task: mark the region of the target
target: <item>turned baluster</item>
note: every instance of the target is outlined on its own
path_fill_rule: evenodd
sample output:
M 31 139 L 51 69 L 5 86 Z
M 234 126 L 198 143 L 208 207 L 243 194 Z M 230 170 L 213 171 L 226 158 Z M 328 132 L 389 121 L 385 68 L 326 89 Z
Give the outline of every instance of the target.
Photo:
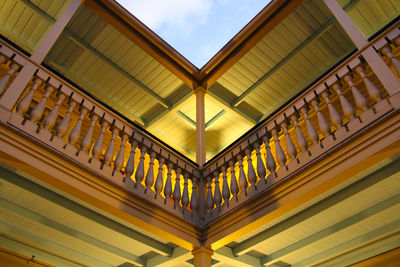
M 18 71 L 19 67 L 19 65 L 14 62 L 12 62 L 8 71 L 5 75 L 5 76 L 0 79 L 0 95 L 2 95 L 5 90 L 10 79 L 14 73 Z
M 179 168 L 176 169 L 176 174 L 175 185 L 173 195 L 174 204 L 174 208 L 175 210 L 176 206 L 179 206 L 179 202 L 181 198 L 180 181 L 180 179 L 181 169 Z
M 239 184 L 241 191 L 245 193 L 246 197 L 247 195 L 247 191 L 248 183 L 245 174 L 243 166 L 243 161 L 242 156 L 240 153 L 237 157 L 237 158 L 239 162 Z
M 156 154 L 153 150 L 150 154 L 150 161 L 149 166 L 145 179 L 145 183 L 146 187 L 144 192 L 147 193 L 148 190 L 151 190 L 152 185 L 153 187 L 154 179 L 154 161 Z
M 58 137 L 62 139 L 65 135 L 68 129 L 69 124 L 70 120 L 71 114 L 75 108 L 77 104 L 74 100 L 70 99 L 69 104 L 69 106 L 66 114 L 58 126 L 56 130 L 57 136 Z
M 319 141 L 319 137 L 317 132 L 312 124 L 308 114 L 308 106 L 303 106 L 301 109 L 302 112 L 305 119 L 306 124 L 307 128 L 307 132 L 308 136 L 313 144 L 317 144 Z M 323 115 L 321 114 L 320 114 L 321 116 Z
M 366 87 L 368 93 L 371 99 L 372 99 L 376 102 L 379 102 L 381 99 L 381 95 L 379 90 L 373 82 L 368 78 L 366 74 L 363 66 L 357 66 L 355 70 L 359 74 L 363 81 Z
M 386 46 L 381 50 L 383 55 L 387 57 L 392 63 L 392 65 L 394 69 L 397 74 L 398 77 L 400 77 L 400 61 L 393 55 L 392 50 L 389 45 L 387 46 Z
M 218 172 L 214 172 L 214 178 L 215 176 L 214 185 L 215 185 L 214 192 L 214 202 L 216 206 L 216 207 L 220 208 L 222 201 L 221 191 L 219 185 L 219 177 Z
M 282 126 L 286 141 L 286 150 L 290 160 L 292 160 L 296 159 L 297 155 L 297 151 L 290 136 L 288 128 L 289 121 L 286 119 L 282 122 Z
M 44 122 L 44 129 L 48 130 L 46 131 L 51 131 L 53 128 L 56 122 L 58 116 L 59 110 L 60 107 L 64 100 L 65 100 L 66 96 L 64 93 L 60 92 L 59 92 L 57 96 L 57 101 L 54 107 L 51 111 L 47 116 Z
M 214 207 L 214 202 L 211 190 L 212 190 L 211 181 L 211 176 L 207 177 L 207 193 L 206 204 L 209 212 L 213 212 L 212 211 Z
M 187 172 L 185 172 L 184 179 L 184 186 L 183 190 L 181 203 L 183 208 L 183 213 L 186 210 L 189 204 L 189 198 L 188 185 L 188 181 L 189 173 Z
M 117 155 L 115 159 L 114 166 L 113 175 L 115 171 L 119 171 L 122 169 L 124 162 L 125 147 L 128 137 L 128 136 L 123 130 L 121 138 L 121 143 L 120 148 Z
M 138 144 L 138 142 L 134 139 L 133 134 L 130 141 L 131 143 L 131 149 L 129 157 L 127 163 L 125 167 L 125 176 L 123 179 L 124 183 L 126 179 L 131 179 L 131 177 L 134 171 L 134 165 L 135 151 Z
M 265 180 L 266 175 L 266 171 L 261 155 L 260 149 L 260 145 L 258 141 L 256 143 L 255 141 L 254 147 L 256 151 L 257 163 L 257 172 L 259 179 L 260 177 L 260 182 L 264 181 L 264 183 L 267 183 L 266 178 Z
M 341 89 L 341 86 L 338 81 L 332 85 L 333 91 L 334 89 L 339 97 L 339 100 L 341 105 L 344 116 L 348 118 L 350 120 L 354 119 L 355 115 L 355 111 L 351 105 L 348 101 L 344 96 Z
M 395 46 L 399 47 L 400 45 L 400 36 L 398 36 L 391 41 L 393 42 Z
M 360 92 L 357 88 L 354 83 L 353 78 L 350 74 L 348 74 L 344 76 L 344 79 L 347 84 L 348 84 L 351 89 L 353 97 L 355 101 L 357 108 L 363 112 L 367 110 L 368 106 L 367 100 L 366 99 Z
M 172 170 L 173 164 L 170 162 L 167 167 L 167 177 L 164 189 L 164 194 L 165 198 L 164 203 L 166 203 L 167 199 L 170 199 L 172 194 L 172 180 L 171 182 Z
M 144 162 L 145 154 L 147 150 L 147 147 L 143 145 L 142 144 L 141 150 L 141 154 L 138 166 L 137 167 L 135 175 L 135 183 L 134 187 L 137 188 L 138 185 L 140 185 L 144 177 Z
M 45 105 L 50 95 L 53 91 L 54 89 L 51 85 L 47 85 L 46 87 L 45 94 L 44 94 L 42 99 L 41 100 L 30 113 L 32 122 L 36 123 L 39 121 L 43 114 L 45 107 Z
M 271 151 L 269 143 L 270 137 L 269 133 L 267 133 L 267 135 L 263 137 L 263 140 L 265 144 L 266 150 L 266 166 L 270 173 L 275 175 L 275 177 L 277 176 L 276 171 L 276 163 Z
M 92 153 L 93 157 L 91 158 L 95 158 L 98 159 L 102 151 L 103 144 L 104 134 L 109 125 L 108 122 L 103 119 L 101 124 L 101 128 L 100 133 L 94 146 L 92 150 Z
M 192 190 L 190 203 L 190 207 L 192 211 L 192 215 L 196 209 L 197 210 L 199 205 L 197 195 L 196 188 L 197 190 L 197 178 L 195 177 L 193 177 L 192 182 Z
M 222 166 L 221 169 L 223 173 L 223 181 L 222 192 L 222 196 L 224 200 L 224 201 L 226 204 L 228 208 L 229 206 L 230 192 L 228 183 L 227 179 L 226 170 L 227 172 L 226 166 Z
M 330 100 L 330 93 L 328 92 L 328 88 L 326 88 L 326 89 L 323 93 L 322 91 L 322 96 L 327 104 L 331 122 L 335 127 L 336 129 L 340 128 L 343 124 L 342 118 L 341 117 L 336 110 Z
M 158 172 L 155 184 L 155 192 L 156 190 L 155 199 L 156 199 L 158 194 L 161 194 L 163 187 L 163 172 L 164 158 L 160 157 L 159 161 L 159 165 Z M 160 153 L 161 155 L 161 150 Z
M 23 115 L 24 115 L 29 108 L 31 104 L 34 94 L 38 87 L 42 84 L 42 80 L 40 78 L 36 77 L 35 78 L 33 84 L 30 89 L 28 93 L 24 97 L 18 104 L 16 108 L 18 114 Z
M 238 194 L 239 190 L 237 180 L 235 173 L 235 164 L 233 160 L 232 160 L 230 161 L 229 162 L 230 169 L 231 175 L 231 182 L 230 186 L 231 192 L 236 201 L 238 201 Z
M 319 101 L 315 99 L 313 99 L 312 102 L 312 104 L 316 112 L 318 121 L 319 128 L 320 132 L 325 136 L 323 137 L 326 137 L 331 134 L 329 133 L 331 132 L 330 127 L 322 113 L 319 108 Z
M 110 142 L 104 155 L 104 164 L 109 166 L 113 159 L 114 150 L 114 146 L 115 140 L 119 132 L 118 128 L 114 126 L 113 128 L 112 126 L 112 134 Z
M 280 167 L 281 167 L 285 166 L 287 170 L 286 161 L 286 157 L 280 143 L 277 127 L 276 127 L 272 129 L 272 135 L 274 136 L 274 140 L 276 149 L 276 153 L 275 158 L 278 163 L 279 163 Z
M 7 58 L 2 54 L 0 54 L 0 65 L 5 64 L 7 60 Z
M 308 144 L 301 130 L 298 122 L 299 116 L 297 112 L 291 116 L 291 119 L 294 125 L 296 133 L 297 141 L 297 143 L 301 151 L 302 152 L 303 152 L 307 151 L 308 147 Z
M 248 169 L 248 176 L 247 174 L 248 181 L 252 187 L 253 186 L 256 190 L 257 188 L 256 184 L 257 178 L 254 167 L 252 162 L 250 146 L 249 141 L 248 142 L 248 146 L 245 151 L 246 155 L 247 155 Z
M 80 115 L 78 119 L 76 124 L 70 134 L 68 140 L 70 145 L 75 146 L 76 142 L 79 140 L 81 132 L 82 124 L 83 120 L 86 115 L 88 111 L 85 107 L 81 107 L 83 108 L 80 111 Z
M 81 151 L 82 151 L 87 154 L 89 153 L 90 146 L 92 145 L 92 141 L 93 131 L 95 125 L 99 118 L 98 115 L 94 114 L 93 113 L 90 117 L 91 121 L 90 120 L 90 124 L 86 133 L 82 140 L 81 145 Z

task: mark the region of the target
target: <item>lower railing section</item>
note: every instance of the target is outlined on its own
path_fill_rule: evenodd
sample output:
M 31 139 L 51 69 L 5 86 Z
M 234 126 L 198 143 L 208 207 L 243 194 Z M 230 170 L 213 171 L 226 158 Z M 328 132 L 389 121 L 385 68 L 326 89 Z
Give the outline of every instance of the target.
M 373 42 L 367 47 L 353 56 L 293 101 L 282 110 L 239 141 L 237 144 L 214 160 L 206 164 L 203 174 L 206 180 L 206 215 L 203 223 L 209 224 L 224 215 L 238 208 L 243 207 L 245 203 L 266 192 L 277 184 L 301 171 L 308 166 L 328 155 L 389 112 L 400 107 L 400 92 L 400 64 L 399 59 L 394 55 L 400 56 L 400 30 L 398 25 Z M 385 69 L 373 69 L 369 63 L 371 59 L 379 61 L 373 65 L 383 64 Z M 384 79 L 385 75 L 398 83 L 390 84 L 391 88 L 387 88 L 383 85 L 389 82 Z M 375 55 L 371 55 L 371 48 L 375 48 Z

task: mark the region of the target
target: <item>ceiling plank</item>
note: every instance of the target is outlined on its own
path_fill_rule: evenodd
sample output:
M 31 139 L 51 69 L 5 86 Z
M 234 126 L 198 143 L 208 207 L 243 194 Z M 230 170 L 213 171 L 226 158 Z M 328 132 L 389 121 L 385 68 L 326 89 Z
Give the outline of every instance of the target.
M 243 118 L 255 125 L 257 124 L 257 119 L 254 118 L 237 108 L 231 106 L 231 104 L 227 101 L 211 91 L 208 90 L 207 93 L 209 95 L 218 101 L 230 110 L 239 115 Z
M 215 251 L 214 252 L 213 258 L 223 263 L 224 264 L 228 264 L 239 267 L 260 267 L 262 266 L 260 258 L 259 258 L 245 254 L 241 256 L 234 256 L 231 248 L 225 246 L 220 248 Z
M 0 231 L 19 238 L 26 239 L 33 243 L 43 245 L 50 250 L 60 252 L 71 257 L 71 258 L 76 259 L 84 263 L 94 266 L 102 266 L 107 267 L 111 266 L 111 264 L 98 259 L 89 255 L 87 255 L 79 251 L 67 247 L 41 237 L 28 231 L 18 228 L 12 225 L 7 224 L 3 222 L 0 222 Z
M 322 239 L 334 234 L 343 229 L 367 219 L 376 214 L 400 203 L 400 194 L 398 194 L 381 202 L 367 209 L 357 213 L 349 217 L 307 237 L 292 244 L 263 258 L 261 262 L 267 266 L 276 262 L 286 255 L 294 252 Z
M 183 262 L 185 262 L 193 257 L 190 251 L 180 247 L 176 247 L 173 251 L 172 256 L 168 257 L 158 255 L 151 258 L 147 259 L 146 263 L 146 267 L 165 267 L 182 265 Z
M 95 92 L 95 96 L 100 98 L 107 99 L 108 102 L 115 107 L 118 107 L 119 111 L 122 111 L 124 116 L 125 116 L 132 120 L 132 121 L 136 121 L 140 126 L 144 126 L 146 124 L 145 123 L 142 119 L 142 118 L 134 114 L 127 108 L 106 95 L 100 89 L 88 82 L 81 81 L 81 80 L 77 75 L 73 73 L 68 69 L 55 62 L 55 60 L 49 57 L 48 62 L 51 66 L 52 66 L 58 69 L 63 73 L 67 74 L 69 77 L 73 77 L 73 79 L 83 85 L 82 87 L 90 88 L 94 89 L 96 88 Z M 102 100 L 100 101 L 104 102 L 106 101 Z
M 271 227 L 240 243 L 233 247 L 233 251 L 234 255 L 242 255 L 253 249 L 257 245 L 267 239 L 278 234 L 283 231 L 288 229 L 294 225 L 300 223 L 317 214 L 329 208 L 363 190 L 379 182 L 400 171 L 400 158 L 391 163 L 351 185 L 318 202 L 298 213 Z
M 149 237 L 133 229 L 119 223 L 98 213 L 67 198 L 45 188 L 3 167 L 0 167 L 0 179 L 7 177 L 9 182 L 30 192 L 59 205 L 77 214 L 104 226 L 110 229 L 144 244 L 148 246 L 161 255 L 168 256 L 172 255 L 173 248 L 159 241 Z
M 109 65 L 128 79 L 133 82 L 150 95 L 154 98 L 162 105 L 166 108 L 169 108 L 171 105 L 164 99 L 151 89 L 149 88 L 137 79 L 111 60 L 103 55 L 89 44 L 79 37 L 67 29 L 65 29 L 63 33 L 75 43 L 84 49 L 97 57 L 104 62 Z M 21 0 L 24 4 L 39 14 L 44 18 L 50 22 L 54 23 L 55 19 L 50 16 L 45 12 L 38 7 L 32 2 L 25 0 Z
M 10 202 L 4 199 L 0 198 L 0 208 L 6 209 L 6 210 L 19 215 L 23 217 L 27 218 L 35 222 L 54 229 L 65 234 L 78 239 L 96 247 L 114 254 L 133 262 L 139 265 L 144 266 L 145 262 L 143 258 L 109 244 L 78 231 L 42 215 L 38 214 L 16 204 Z
M 11 251 L 16 252 L 23 255 L 29 256 L 35 255 L 35 259 L 40 259 L 53 266 L 61 266 L 82 267 L 82 264 L 76 262 L 57 255 L 53 253 L 47 252 L 41 249 L 36 248 L 29 244 L 24 243 L 20 241 L 5 235 L 3 232 L 0 236 L 0 247 L 6 248 Z
M 294 264 L 294 266 L 298 267 L 315 265 L 320 262 L 336 257 L 346 251 L 355 249 L 359 247 L 363 246 L 369 243 L 374 243 L 377 239 L 381 238 L 382 239 L 397 235 L 396 243 L 398 247 L 400 234 L 399 226 L 400 224 L 400 219 L 368 232 L 355 238 L 340 244 L 321 253 L 312 256 L 298 263 Z

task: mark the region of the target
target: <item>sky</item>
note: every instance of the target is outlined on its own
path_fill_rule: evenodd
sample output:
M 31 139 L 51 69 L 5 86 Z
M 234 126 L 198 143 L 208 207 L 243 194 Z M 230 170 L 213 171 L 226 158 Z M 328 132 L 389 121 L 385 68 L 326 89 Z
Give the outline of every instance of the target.
M 204 65 L 232 38 L 271 1 L 267 0 L 116 0 L 130 12 L 197 67 L 200 68 Z

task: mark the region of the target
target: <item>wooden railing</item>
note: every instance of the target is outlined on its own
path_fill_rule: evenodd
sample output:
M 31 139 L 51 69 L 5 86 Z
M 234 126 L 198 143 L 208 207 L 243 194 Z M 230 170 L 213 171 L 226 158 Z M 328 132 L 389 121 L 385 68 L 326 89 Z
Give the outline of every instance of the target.
M 29 83 L 17 102 L 8 121 L 9 124 L 24 132 L 70 159 L 119 186 L 173 213 L 190 221 L 196 220 L 197 215 L 191 210 L 197 210 L 198 204 L 196 193 L 196 187 L 199 176 L 197 166 L 180 155 L 162 144 L 132 124 L 110 111 L 98 102 L 42 66 L 35 65 L 36 70 Z M 7 89 L 22 67 L 29 59 L 16 50 L 1 42 L 0 53 L 1 72 L 0 88 L 2 93 Z
M 200 169 L 194 164 L 162 144 L 138 128 L 44 67 L 34 64 L 29 58 L 4 43 L 0 43 L 0 95 L 5 92 L 27 62 L 35 66 L 36 70 L 29 83 L 10 112 L 7 123 L 66 158 L 138 196 L 163 208 L 175 215 L 200 226 L 209 224 L 229 212 L 243 205 L 326 156 L 375 123 L 386 114 L 396 109 L 393 96 L 400 88 L 388 90 L 384 85 L 386 81 L 382 81 L 382 71 L 371 68 L 368 55 L 373 47 L 377 53 L 391 69 L 390 75 L 400 77 L 400 63 L 397 57 L 400 53 L 400 31 L 397 25 L 375 39 L 366 47 L 356 53 L 270 118 L 238 141 L 229 149 Z
M 206 180 L 205 208 L 207 212 L 204 220 L 204 224 L 209 224 L 232 210 L 240 207 L 284 180 L 302 171 L 306 167 L 333 152 L 363 130 L 389 112 L 395 109 L 393 101 L 399 101 L 398 97 L 392 99 L 393 91 L 387 91 L 363 55 L 372 46 L 396 76 L 400 78 L 400 63 L 398 57 L 400 53 L 400 31 L 398 23 L 395 27 L 372 41 L 369 46 L 357 52 L 273 116 L 236 142 L 226 151 L 205 165 L 203 172 L 203 176 Z

